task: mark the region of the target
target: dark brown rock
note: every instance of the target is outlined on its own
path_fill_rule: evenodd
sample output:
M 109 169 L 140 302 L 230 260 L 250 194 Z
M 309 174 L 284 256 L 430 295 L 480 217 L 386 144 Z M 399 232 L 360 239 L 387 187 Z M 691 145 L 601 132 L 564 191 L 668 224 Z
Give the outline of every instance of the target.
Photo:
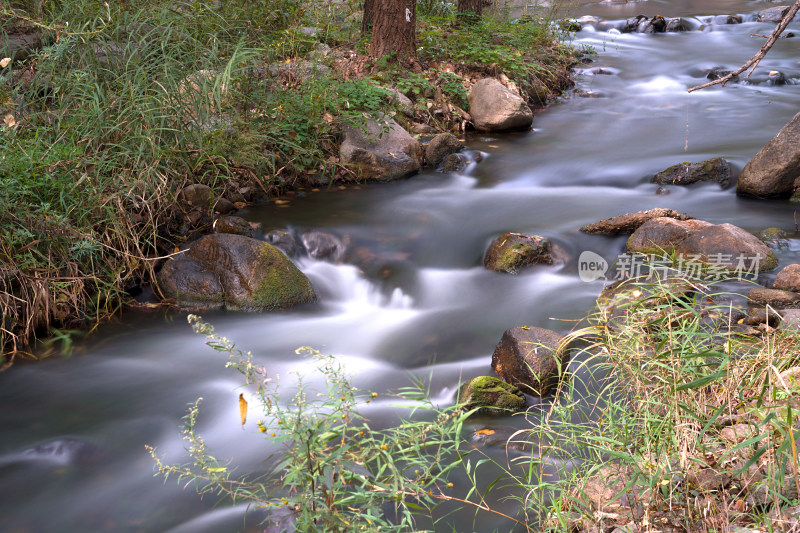
M 492 368 L 503 380 L 531 394 L 542 396 L 548 393 L 551 388 L 556 385 L 565 371 L 568 361 L 568 353 L 564 337 L 556 332 L 542 328 L 522 326 L 506 330 L 494 351 L 492 357 Z
M 444 158 L 449 155 L 461 151 L 463 146 L 456 136 L 450 133 L 441 133 L 434 137 L 425 148 L 425 159 L 427 164 L 432 167 L 438 167 Z
M 632 234 L 626 245 L 627 252 L 634 253 L 664 255 L 674 255 L 683 260 L 703 263 L 733 272 L 751 275 L 760 271 L 772 270 L 777 264 L 777 259 L 772 251 L 759 239 L 745 230 L 727 223 L 716 225 L 700 220 L 679 221 L 671 218 L 655 218 L 645 223 Z
M 767 197 L 776 196 L 783 197 L 790 196 L 797 187 L 800 176 L 800 145 L 797 141 L 800 136 L 800 113 L 798 113 L 782 128 L 778 134 L 763 147 L 744 167 L 738 179 L 736 193 L 760 197 Z
M 240 217 L 226 215 L 218 218 L 214 223 L 214 230 L 218 233 L 222 233 L 235 234 L 257 239 L 261 237 L 262 231 L 262 225 L 259 223 L 252 223 Z
M 773 284 L 773 289 L 796 292 L 800 292 L 800 264 L 795 264 L 786 265 L 778 274 Z
M 606 219 L 584 226 L 579 230 L 585 233 L 608 235 L 617 235 L 634 233 L 633 232 L 646 222 L 654 218 L 665 217 L 683 221 L 695 218 L 685 214 L 679 213 L 671 209 L 659 208 L 655 208 L 645 211 L 639 211 L 634 213 L 630 213 Z
M 198 207 L 205 209 L 211 207 L 212 197 L 212 189 L 206 185 L 200 184 L 192 184 L 182 188 L 178 196 L 179 201 L 187 208 Z
M 288 308 L 315 301 L 316 296 L 308 278 L 281 252 L 266 242 L 235 234 L 211 234 L 191 243 L 184 252 L 168 260 L 157 275 L 158 286 L 165 297 L 175 299 L 179 305 L 191 307 L 208 307 L 249 310 L 274 310 Z
M 495 239 L 486 250 L 484 258 L 484 265 L 487 269 L 497 272 L 516 274 L 520 269 L 533 264 L 543 264 L 550 265 L 554 263 L 552 252 L 552 246 L 549 240 L 539 236 L 530 236 L 517 233 L 508 233 Z
M 672 184 L 670 185 L 689 185 L 700 182 L 707 181 L 713 181 L 718 183 L 723 187 L 727 187 L 731 179 L 732 171 L 729 162 L 722 158 L 717 157 L 698 163 L 691 163 L 685 162 L 671 166 L 655 175 L 651 181 L 660 185 Z
M 748 315 L 742 319 L 742 323 L 748 326 L 758 326 L 765 323 L 771 327 L 777 327 L 780 323 L 782 318 L 780 314 L 772 310 L 761 309 L 755 309 Z
M 800 293 L 772 289 L 760 288 L 753 288 L 748 294 L 749 299 L 756 304 L 767 305 L 775 307 L 796 307 L 800 306 Z
M 730 473 L 720 472 L 710 468 L 706 468 L 687 475 L 687 481 L 692 489 L 702 492 L 706 492 L 720 490 L 726 487 L 731 482 L 731 477 Z
M 236 210 L 235 204 L 229 200 L 225 198 L 218 199 L 213 208 L 215 212 L 222 215 L 226 215 Z

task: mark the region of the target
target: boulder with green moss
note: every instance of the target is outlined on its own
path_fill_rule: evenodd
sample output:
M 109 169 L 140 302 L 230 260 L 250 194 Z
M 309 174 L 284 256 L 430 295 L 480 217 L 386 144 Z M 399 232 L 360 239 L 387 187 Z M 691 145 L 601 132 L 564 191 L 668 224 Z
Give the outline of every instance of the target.
M 274 310 L 290 308 L 315 301 L 316 296 L 309 280 L 280 250 L 265 242 L 237 234 L 214 234 L 205 236 L 187 245 L 185 250 L 167 261 L 157 275 L 158 286 L 164 297 L 173 299 L 180 305 L 186 307 L 206 307 L 245 310 Z
M 535 264 L 553 265 L 554 261 L 551 242 L 546 238 L 538 236 L 532 236 L 516 233 L 506 233 L 493 241 L 485 252 L 484 265 L 487 269 L 494 271 L 515 274 L 522 268 Z
M 526 406 L 524 395 L 518 388 L 497 378 L 486 376 L 480 376 L 472 379 L 463 386 L 458 402 L 467 410 L 477 409 L 476 414 L 490 415 L 495 414 L 506 414 L 524 410 Z
M 732 176 L 732 170 L 729 162 L 721 157 L 718 157 L 697 163 L 684 162 L 671 166 L 655 175 L 651 181 L 660 185 L 690 185 L 699 182 L 715 181 L 723 187 L 728 187 Z

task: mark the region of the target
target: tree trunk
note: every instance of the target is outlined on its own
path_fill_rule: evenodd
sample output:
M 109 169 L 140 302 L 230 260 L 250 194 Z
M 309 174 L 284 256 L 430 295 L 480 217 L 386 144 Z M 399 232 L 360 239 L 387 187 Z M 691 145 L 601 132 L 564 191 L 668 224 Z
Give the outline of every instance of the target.
M 417 0 L 375 0 L 374 6 L 373 29 L 370 54 L 373 58 L 379 58 L 395 52 L 399 59 L 414 59 L 416 55 L 416 6 Z
M 377 0 L 365 0 L 364 2 L 362 24 L 361 30 L 362 36 L 366 36 L 371 30 L 374 22 L 374 18 L 375 6 Z
M 469 11 L 473 12 L 478 15 L 481 15 L 484 3 L 485 0 L 458 0 L 458 5 L 457 9 L 459 13 Z

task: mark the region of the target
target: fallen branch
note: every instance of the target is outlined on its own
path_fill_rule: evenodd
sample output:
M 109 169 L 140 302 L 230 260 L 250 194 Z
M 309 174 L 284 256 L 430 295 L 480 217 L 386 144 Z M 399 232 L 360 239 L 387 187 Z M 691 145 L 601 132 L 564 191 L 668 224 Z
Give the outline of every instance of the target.
M 739 68 L 722 77 L 707 83 L 687 89 L 690 93 L 694 91 L 702 89 L 718 84 L 723 85 L 749 68 L 752 67 L 746 78 L 750 76 L 766 54 L 772 47 L 782 33 L 800 9 L 800 0 L 796 0 L 770 35 L 768 39 L 757 53 Z

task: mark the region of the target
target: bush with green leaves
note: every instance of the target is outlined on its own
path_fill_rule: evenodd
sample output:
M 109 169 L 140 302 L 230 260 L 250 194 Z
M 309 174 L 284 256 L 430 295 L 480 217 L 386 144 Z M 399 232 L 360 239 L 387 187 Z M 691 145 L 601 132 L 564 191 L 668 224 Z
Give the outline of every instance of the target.
M 254 473 L 236 472 L 234 466 L 213 457 L 196 428 L 200 399 L 191 407 L 185 419 L 184 435 L 193 462 L 179 466 L 164 464 L 154 449 L 150 449 L 161 475 L 196 482 L 200 493 L 216 493 L 274 511 L 290 510 L 297 531 L 320 532 L 382 531 L 414 531 L 417 515 L 429 516 L 439 503 L 448 500 L 453 484 L 448 482 L 448 473 L 462 465 L 459 449 L 463 424 L 467 415 L 454 407 L 439 409 L 427 399 L 424 388 L 419 383 L 399 391 L 398 399 L 417 413 L 429 413 L 423 420 L 408 419 L 388 428 L 375 428 L 361 410 L 378 396 L 357 390 L 338 361 L 309 348 L 300 349 L 297 353 L 314 360 L 317 372 L 325 381 L 325 390 L 314 392 L 298 371 L 296 384 L 290 385 L 254 362 L 251 354 L 238 350 L 232 342 L 216 334 L 213 327 L 191 314 L 188 319 L 196 332 L 205 336 L 208 345 L 228 356 L 227 367 L 238 370 L 244 376 L 245 386 L 258 401 L 261 414 L 256 424 L 266 440 L 282 447 L 282 452 L 270 462 L 266 471 Z M 297 391 L 287 404 L 280 395 L 288 386 Z

